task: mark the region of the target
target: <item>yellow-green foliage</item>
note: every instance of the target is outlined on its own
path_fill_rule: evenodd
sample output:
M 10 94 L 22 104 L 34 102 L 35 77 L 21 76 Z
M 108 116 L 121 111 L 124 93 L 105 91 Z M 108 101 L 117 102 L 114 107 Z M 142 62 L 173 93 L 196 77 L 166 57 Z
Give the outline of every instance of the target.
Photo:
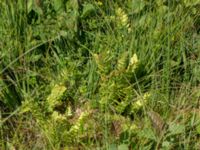
M 199 119 L 199 92 L 200 57 L 199 53 L 200 43 L 199 27 L 200 17 L 200 0 L 125 0 L 94 0 L 27 0 L 10 1 L 0 0 L 0 118 L 0 149 L 40 149 L 55 150 L 64 149 L 68 150 L 75 149 L 153 149 L 199 149 L 199 136 L 200 132 Z
M 139 62 L 137 55 L 135 53 L 130 59 L 129 61 L 128 56 L 128 52 L 125 51 L 122 55 L 119 56 L 116 69 L 112 70 L 107 76 L 102 76 L 100 91 L 101 95 L 100 105 L 101 103 L 102 108 L 114 110 L 119 113 L 123 113 L 125 111 L 127 107 L 131 107 L 131 108 L 130 112 L 134 113 L 134 111 L 136 111 L 142 108 L 145 104 L 148 98 L 147 93 L 139 100 L 139 99 L 134 102 L 134 97 L 136 97 L 136 93 L 134 93 L 134 89 L 133 87 L 129 85 L 128 81 L 121 81 L 129 78 L 128 75 L 132 73 L 133 77 L 138 66 Z M 114 108 L 112 108 L 113 106 L 114 104 Z
M 150 95 L 151 97 L 150 93 L 146 92 L 148 93 L 144 93 L 142 96 L 138 96 L 139 98 L 138 97 L 134 103 L 133 103 L 131 107 L 132 107 L 132 110 L 133 112 L 138 110 L 142 108 L 142 107 L 146 107 L 145 106 L 148 102 L 150 99 Z
M 56 84 L 57 85 L 54 85 L 51 91 L 51 93 L 47 98 L 47 103 L 49 111 L 52 112 L 55 106 L 60 104 L 61 103 L 61 99 L 65 91 L 67 90 L 65 86 Z
M 128 65 L 128 70 L 134 72 L 134 71 L 137 67 L 139 63 L 139 62 L 138 58 L 136 54 L 132 54 L 134 55 L 130 58 L 129 67 Z
M 115 9 L 115 18 L 116 24 L 119 29 L 125 29 L 130 30 L 129 26 L 130 27 L 128 16 L 122 8 L 119 7 Z
M 119 56 L 117 64 L 117 69 L 122 71 L 126 69 L 128 64 L 128 52 L 126 51 L 124 52 Z

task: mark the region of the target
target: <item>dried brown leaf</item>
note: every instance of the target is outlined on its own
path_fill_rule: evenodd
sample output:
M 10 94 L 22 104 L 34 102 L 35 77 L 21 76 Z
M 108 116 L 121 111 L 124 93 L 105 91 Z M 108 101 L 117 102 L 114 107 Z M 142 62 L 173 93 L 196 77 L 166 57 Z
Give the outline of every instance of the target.
M 117 137 L 119 137 L 120 133 L 121 135 L 122 130 L 122 126 L 120 121 L 118 120 L 116 120 L 112 122 L 111 128 L 111 132 Z
M 148 113 L 147 111 L 147 114 L 149 117 L 151 121 L 153 127 L 158 135 L 160 135 L 162 132 L 164 128 L 165 124 L 165 122 L 164 121 L 158 113 L 153 111 L 149 111 Z

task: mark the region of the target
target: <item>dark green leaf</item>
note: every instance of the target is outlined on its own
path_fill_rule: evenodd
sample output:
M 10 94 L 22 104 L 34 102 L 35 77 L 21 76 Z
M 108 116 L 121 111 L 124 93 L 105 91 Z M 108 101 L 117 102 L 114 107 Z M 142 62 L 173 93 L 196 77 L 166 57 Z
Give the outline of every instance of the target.
M 84 18 L 88 17 L 89 15 L 95 12 L 95 8 L 94 5 L 93 5 L 89 3 L 90 4 L 85 4 L 83 8 L 83 11 L 81 17 Z

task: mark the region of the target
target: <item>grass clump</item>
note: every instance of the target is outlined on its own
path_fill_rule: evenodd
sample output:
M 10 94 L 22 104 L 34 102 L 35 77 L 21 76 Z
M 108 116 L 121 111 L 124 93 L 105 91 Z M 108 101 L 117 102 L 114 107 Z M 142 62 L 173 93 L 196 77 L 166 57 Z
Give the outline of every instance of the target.
M 2 0 L 0 4 L 0 60 L 0 140 L 0 149 L 113 149 L 198 149 L 200 129 L 199 120 L 199 59 L 200 37 L 199 32 L 200 14 L 199 10 L 200 4 L 199 0 L 187 1 L 136 0 L 118 1 L 106 1 L 51 0 L 8 1 Z

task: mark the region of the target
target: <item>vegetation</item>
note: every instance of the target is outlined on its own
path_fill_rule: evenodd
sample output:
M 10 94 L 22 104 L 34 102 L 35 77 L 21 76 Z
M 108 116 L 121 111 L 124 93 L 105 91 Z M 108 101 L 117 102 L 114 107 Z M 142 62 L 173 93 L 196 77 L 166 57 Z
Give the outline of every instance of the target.
M 104 150 L 153 149 L 200 149 L 200 110 L 199 105 L 200 93 L 199 89 L 200 81 L 200 0 L 125 0 L 30 0 L 1 0 L 0 5 L 0 99 L 0 149 L 11 150 L 42 149 L 53 150 L 100 149 Z

